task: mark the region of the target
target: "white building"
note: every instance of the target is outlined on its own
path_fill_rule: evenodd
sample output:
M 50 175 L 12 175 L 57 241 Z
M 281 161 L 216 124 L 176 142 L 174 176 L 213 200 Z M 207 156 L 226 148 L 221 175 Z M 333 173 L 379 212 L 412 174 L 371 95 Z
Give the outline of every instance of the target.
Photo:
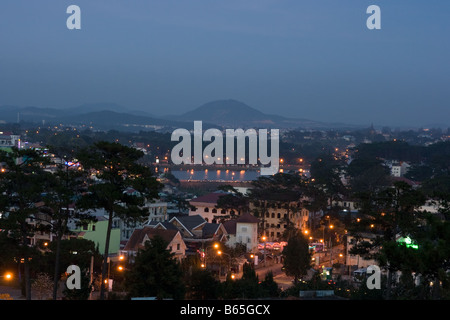
M 248 252 L 257 252 L 258 246 L 258 227 L 259 219 L 248 213 L 243 214 L 243 215 L 236 219 L 229 220 L 223 223 L 224 226 L 228 234 L 228 239 L 227 244 L 233 247 L 238 243 L 244 244 L 246 247 Z
M 14 135 L 8 132 L 0 132 L 0 148 L 5 147 L 16 147 L 20 148 L 20 135 Z
M 396 177 L 403 177 L 406 173 L 409 170 L 410 166 L 408 163 L 404 162 L 400 162 L 398 163 L 392 163 L 391 168 L 391 176 Z

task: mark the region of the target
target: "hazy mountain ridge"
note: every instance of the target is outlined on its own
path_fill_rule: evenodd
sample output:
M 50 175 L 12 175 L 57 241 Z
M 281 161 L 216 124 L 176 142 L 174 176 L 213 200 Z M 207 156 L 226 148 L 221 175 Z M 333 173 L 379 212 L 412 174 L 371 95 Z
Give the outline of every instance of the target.
M 64 109 L 29 106 L 25 107 L 5 106 L 0 106 L 0 121 L 14 123 L 20 121 L 44 124 L 87 125 L 102 130 L 114 129 L 135 131 L 140 130 L 153 130 L 163 128 L 184 128 L 189 129 L 193 127 L 193 121 L 202 120 L 204 129 L 212 127 L 225 128 L 268 128 L 291 129 L 302 128 L 306 129 L 355 128 L 359 126 L 343 124 L 335 124 L 303 119 L 288 118 L 280 115 L 266 114 L 240 101 L 229 99 L 212 101 L 204 104 L 195 109 L 180 115 L 162 116 L 152 116 L 149 112 L 138 110 L 130 110 L 123 106 L 113 103 L 102 103 L 84 104 L 77 107 Z
M 173 118 L 172 119 L 188 121 L 200 120 L 222 126 L 236 128 L 278 128 L 282 129 L 291 128 L 310 128 L 312 129 L 329 128 L 358 127 L 353 125 L 341 124 L 335 123 L 333 124 L 305 119 L 298 119 L 285 117 L 280 115 L 268 114 L 262 112 L 242 102 L 231 99 L 226 100 L 218 100 L 206 103 L 193 110 L 187 112 L 181 115 L 164 116 L 165 119 Z

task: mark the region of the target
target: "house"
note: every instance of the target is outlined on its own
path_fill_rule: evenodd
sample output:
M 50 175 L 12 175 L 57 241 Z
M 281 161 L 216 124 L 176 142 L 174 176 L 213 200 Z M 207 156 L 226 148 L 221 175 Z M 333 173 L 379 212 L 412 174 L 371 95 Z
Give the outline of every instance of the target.
M 185 241 L 195 242 L 218 241 L 225 241 L 227 233 L 222 223 L 209 223 L 203 218 L 199 215 L 194 215 L 190 216 L 177 216 L 172 218 L 169 222 L 181 231 Z
M 106 235 L 108 227 L 108 221 L 109 217 L 104 209 L 99 209 L 90 214 L 96 217 L 97 222 L 91 222 L 85 225 L 81 226 L 77 225 L 74 220 L 70 220 L 68 224 L 68 229 L 74 232 L 76 237 L 85 239 L 93 241 L 99 249 L 99 251 L 102 255 L 104 253 L 106 241 Z M 120 229 L 117 220 L 113 220 L 113 223 L 110 235 L 109 249 L 108 251 L 109 255 L 114 255 L 119 253 L 120 247 Z
M 239 218 L 226 221 L 223 224 L 227 232 L 228 236 L 228 240 L 227 244 L 233 247 L 238 243 L 243 243 L 246 247 L 248 252 L 257 252 L 258 244 L 258 227 L 259 219 L 248 213 L 246 213 L 239 217 Z
M 151 241 L 155 236 L 159 236 L 168 244 L 167 248 L 170 252 L 174 254 L 175 258 L 181 261 L 181 259 L 185 257 L 186 245 L 179 231 L 174 229 L 167 229 L 155 228 L 152 226 L 145 226 L 142 228 L 136 228 L 125 246 L 123 250 L 121 250 L 121 254 L 125 254 L 129 259 L 133 260 L 139 250 L 144 248 L 147 241 Z
M 156 229 L 167 230 L 174 230 L 179 231 L 187 247 L 186 254 L 195 254 L 199 248 L 203 247 L 205 243 L 212 242 L 223 242 L 227 241 L 227 232 L 223 224 L 209 223 L 199 215 L 187 216 L 189 215 L 182 215 L 180 216 L 176 216 L 168 221 L 160 222 L 152 221 L 148 226 Z
M 96 222 L 92 222 L 79 228 L 71 231 L 76 232 L 78 238 L 81 238 L 93 241 L 98 247 L 100 253 L 103 254 L 105 250 L 107 228 L 108 226 L 108 216 L 98 216 Z M 120 228 L 112 228 L 111 230 L 109 246 L 108 254 L 111 255 L 118 254 L 120 249 Z
M 189 215 L 199 215 L 204 218 L 208 222 L 216 222 L 222 219 L 226 219 L 240 213 L 235 210 L 231 209 L 220 209 L 216 207 L 218 202 L 219 198 L 230 193 L 225 192 L 219 190 L 190 200 L 189 203 L 192 207 L 189 212 Z
M 113 228 L 120 228 L 120 244 L 122 249 L 126 243 L 129 239 L 135 228 L 141 228 L 145 225 L 149 223 L 149 221 L 163 221 L 167 220 L 167 203 L 159 200 L 160 199 L 155 199 L 152 201 L 146 201 L 145 206 L 148 210 L 148 216 L 143 221 L 127 222 L 117 217 L 113 218 Z M 141 194 L 133 189 L 130 188 L 123 192 L 131 196 L 138 196 Z

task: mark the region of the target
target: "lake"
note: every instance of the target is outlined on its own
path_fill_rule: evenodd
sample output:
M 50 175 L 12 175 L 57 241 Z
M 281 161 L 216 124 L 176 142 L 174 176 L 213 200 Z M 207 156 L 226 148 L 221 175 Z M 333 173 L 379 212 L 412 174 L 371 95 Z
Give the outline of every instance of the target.
M 181 180 L 202 181 L 206 180 L 211 181 L 249 181 L 256 180 L 260 175 L 258 171 L 248 170 L 230 170 L 226 169 L 210 170 L 212 169 L 196 170 L 193 169 L 189 170 L 182 170 L 170 171 L 177 179 Z

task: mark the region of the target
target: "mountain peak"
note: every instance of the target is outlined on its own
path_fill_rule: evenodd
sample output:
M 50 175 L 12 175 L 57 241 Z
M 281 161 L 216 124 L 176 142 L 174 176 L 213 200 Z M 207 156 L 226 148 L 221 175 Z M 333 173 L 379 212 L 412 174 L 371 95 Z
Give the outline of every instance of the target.
M 232 99 L 226 99 L 222 100 L 217 100 L 206 103 L 191 111 L 184 113 L 180 118 L 189 121 L 201 120 L 205 122 L 218 123 L 225 125 L 235 125 L 242 122 L 242 119 L 249 119 L 258 120 L 267 119 L 266 115 L 258 110 L 251 107 L 240 101 Z

